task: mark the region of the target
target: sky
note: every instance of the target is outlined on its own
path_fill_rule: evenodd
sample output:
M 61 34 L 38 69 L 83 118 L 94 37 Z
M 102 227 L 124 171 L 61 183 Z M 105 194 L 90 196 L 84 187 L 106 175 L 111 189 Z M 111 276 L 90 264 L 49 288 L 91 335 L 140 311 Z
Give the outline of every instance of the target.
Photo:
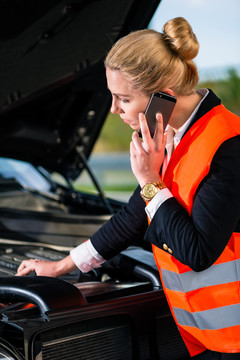
M 200 79 L 205 77 L 208 73 L 219 74 L 225 68 L 235 67 L 240 73 L 240 0 L 162 0 L 156 13 L 149 26 L 161 32 L 164 24 L 170 19 L 179 16 L 185 17 L 190 23 L 197 37 L 200 44 L 200 48 L 199 53 L 196 59 L 196 63 L 199 69 Z

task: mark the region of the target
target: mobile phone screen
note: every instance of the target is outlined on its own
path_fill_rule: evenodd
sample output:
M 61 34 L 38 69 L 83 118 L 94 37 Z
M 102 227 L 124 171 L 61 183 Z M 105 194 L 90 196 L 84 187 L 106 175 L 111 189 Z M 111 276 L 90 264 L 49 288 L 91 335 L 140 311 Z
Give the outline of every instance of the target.
M 176 103 L 176 99 L 175 97 L 161 92 L 158 92 L 151 95 L 150 99 L 145 112 L 146 119 L 148 124 L 151 136 L 153 137 L 155 131 L 156 121 L 156 115 L 157 113 L 161 113 L 163 117 L 163 129 L 164 131 L 168 123 Z

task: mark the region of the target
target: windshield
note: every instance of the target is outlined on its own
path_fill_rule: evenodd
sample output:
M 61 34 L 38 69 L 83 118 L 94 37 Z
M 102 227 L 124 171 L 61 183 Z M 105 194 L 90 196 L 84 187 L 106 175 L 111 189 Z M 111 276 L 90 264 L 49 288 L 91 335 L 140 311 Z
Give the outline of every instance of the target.
M 32 188 L 38 191 L 47 192 L 51 192 L 52 184 L 40 173 L 38 169 L 29 163 L 22 161 L 5 158 L 0 157 L 0 178 L 9 179 L 14 179 L 20 184 L 24 187 Z

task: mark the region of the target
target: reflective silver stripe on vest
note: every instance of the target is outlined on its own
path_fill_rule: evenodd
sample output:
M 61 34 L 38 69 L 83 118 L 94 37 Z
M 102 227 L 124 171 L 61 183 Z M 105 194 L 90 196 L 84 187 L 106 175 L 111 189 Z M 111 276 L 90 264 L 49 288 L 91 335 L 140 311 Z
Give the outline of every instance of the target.
M 191 313 L 185 310 L 178 308 L 173 308 L 174 313 L 179 324 L 182 325 L 194 327 L 198 328 L 201 330 L 214 330 L 240 325 L 240 303 L 235 305 L 231 305 L 203 311 Z
M 236 260 L 214 265 L 207 269 L 200 272 L 190 271 L 180 274 L 178 274 L 172 271 L 161 269 L 162 277 L 164 284 L 166 288 L 171 290 L 183 292 L 185 293 L 194 290 L 209 286 L 218 285 L 233 282 L 240 281 L 240 259 Z

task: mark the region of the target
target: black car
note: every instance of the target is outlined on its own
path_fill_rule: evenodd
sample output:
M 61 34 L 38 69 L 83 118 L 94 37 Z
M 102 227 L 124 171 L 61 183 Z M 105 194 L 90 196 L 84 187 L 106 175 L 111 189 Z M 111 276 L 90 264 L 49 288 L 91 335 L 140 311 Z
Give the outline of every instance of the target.
M 0 292 L 0 359 L 58 360 L 75 359 L 95 360 L 100 359 L 173 359 L 188 359 L 188 353 L 181 339 L 168 307 L 151 250 L 144 247 L 142 239 L 136 239 L 136 244 L 96 269 L 84 274 L 78 270 L 58 278 L 43 277 L 32 274 L 22 277 L 14 276 L 19 265 L 23 259 L 33 258 L 57 260 L 66 256 L 72 248 L 86 240 L 116 212 L 124 203 L 106 197 L 87 162 L 110 107 L 111 98 L 107 89 L 103 61 L 106 53 L 117 39 L 133 30 L 146 28 L 160 1 L 152 0 L 82 0 L 66 1 L 53 0 L 43 1 L 10 0 L 1 2 L 0 13 L 1 38 L 0 55 L 1 59 L 0 78 Z M 84 169 L 97 189 L 97 196 L 77 191 L 73 184 Z

